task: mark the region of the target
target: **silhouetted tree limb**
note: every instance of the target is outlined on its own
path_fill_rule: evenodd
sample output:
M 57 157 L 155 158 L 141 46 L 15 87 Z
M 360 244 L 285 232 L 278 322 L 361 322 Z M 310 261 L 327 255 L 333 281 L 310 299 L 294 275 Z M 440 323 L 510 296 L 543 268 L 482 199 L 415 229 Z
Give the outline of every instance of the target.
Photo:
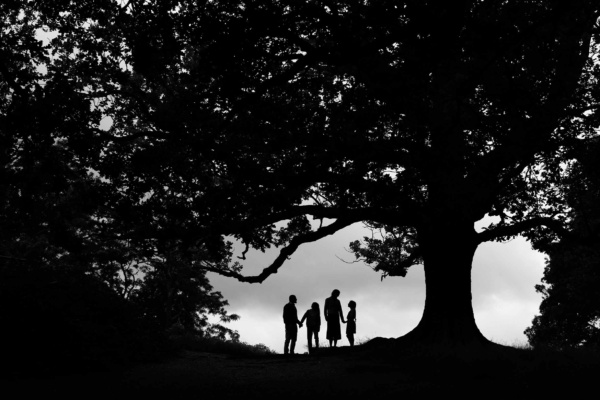
M 214 272 L 221 275 L 235 278 L 241 282 L 256 283 L 261 283 L 269 276 L 278 272 L 278 270 L 289 257 L 297 250 L 300 245 L 316 241 L 332 234 L 359 221 L 356 219 L 337 219 L 336 221 L 315 231 L 303 234 L 293 238 L 288 245 L 282 248 L 274 261 L 259 274 L 254 276 L 246 276 L 234 270 L 223 269 L 211 267 L 205 267 L 206 271 Z
M 339 219 L 343 220 L 348 219 L 356 221 L 374 221 L 391 224 L 397 223 L 418 224 L 419 219 L 422 217 L 418 208 L 413 202 L 407 199 L 406 204 L 398 209 L 385 209 L 369 207 L 353 209 L 315 205 L 301 205 L 288 208 L 284 211 L 270 215 L 265 216 L 259 219 L 253 218 L 235 223 L 224 225 L 219 229 L 225 234 L 233 234 L 246 231 L 254 228 L 271 224 L 286 220 L 303 215 L 310 215 L 317 219 Z
M 560 236 L 565 237 L 571 236 L 571 234 L 565 226 L 565 222 L 549 217 L 538 217 L 516 222 L 510 225 L 503 225 L 491 228 L 480 233 L 477 236 L 480 243 L 508 237 L 513 237 L 537 227 L 541 227 L 543 226 L 549 228 L 555 232 Z

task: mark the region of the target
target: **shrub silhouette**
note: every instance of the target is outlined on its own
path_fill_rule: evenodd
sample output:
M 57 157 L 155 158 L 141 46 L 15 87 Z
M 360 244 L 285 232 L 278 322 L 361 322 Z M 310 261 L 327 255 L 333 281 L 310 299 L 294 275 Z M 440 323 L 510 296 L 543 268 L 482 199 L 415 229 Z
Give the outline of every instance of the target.
M 155 356 L 167 348 L 160 332 L 147 324 L 133 305 L 121 298 L 97 278 L 78 271 L 43 267 L 32 268 L 18 265 L 0 267 L 0 314 L 3 321 L 0 339 L 6 355 L 4 366 L 8 375 L 42 375 L 68 372 L 104 369 L 131 361 Z

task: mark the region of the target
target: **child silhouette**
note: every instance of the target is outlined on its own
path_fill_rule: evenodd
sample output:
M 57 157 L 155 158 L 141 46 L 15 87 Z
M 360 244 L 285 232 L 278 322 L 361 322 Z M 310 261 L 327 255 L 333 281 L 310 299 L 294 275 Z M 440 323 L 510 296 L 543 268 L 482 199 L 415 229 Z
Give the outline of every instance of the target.
M 310 309 L 306 311 L 300 322 L 302 323 L 306 320 L 307 333 L 307 337 L 309 353 L 313 352 L 312 351 L 312 341 L 313 335 L 315 340 L 315 347 L 319 349 L 319 341 L 318 334 L 320 330 L 321 321 L 319 303 L 313 302 Z
M 351 300 L 348 304 L 350 310 L 347 315 L 346 335 L 350 343 L 350 346 L 354 346 L 354 335 L 356 332 L 356 302 Z

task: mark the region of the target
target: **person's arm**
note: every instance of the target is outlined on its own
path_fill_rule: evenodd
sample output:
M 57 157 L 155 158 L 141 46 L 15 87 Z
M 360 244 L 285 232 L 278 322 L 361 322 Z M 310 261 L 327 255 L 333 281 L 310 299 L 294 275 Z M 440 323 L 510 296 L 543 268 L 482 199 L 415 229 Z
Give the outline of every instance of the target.
M 286 306 L 284 306 L 283 311 L 283 320 L 285 324 L 286 322 Z
M 308 310 L 303 316 L 300 322 L 300 324 L 304 323 L 305 319 L 306 320 L 308 316 Z
M 339 314 L 341 319 L 343 323 L 347 323 L 346 322 L 344 319 L 341 303 L 340 304 L 338 300 L 339 310 Z

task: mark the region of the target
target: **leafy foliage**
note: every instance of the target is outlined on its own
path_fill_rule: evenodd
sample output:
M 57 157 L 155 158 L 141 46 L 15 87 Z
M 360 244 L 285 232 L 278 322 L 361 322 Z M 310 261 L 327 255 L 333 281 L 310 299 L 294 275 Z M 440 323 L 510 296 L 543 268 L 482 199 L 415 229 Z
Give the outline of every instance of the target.
M 4 328 L 0 334 L 3 345 L 4 363 L 2 369 L 3 376 L 16 376 L 45 375 L 76 371 L 97 371 L 134 361 L 158 359 L 170 351 L 165 337 L 159 330 L 153 329 L 134 306 L 117 295 L 99 280 L 76 269 L 52 268 L 17 263 L 12 265 L 0 265 L 0 311 Z
M 597 289 L 600 282 L 600 209 L 597 202 L 600 197 L 600 145 L 595 141 L 577 150 L 577 162 L 570 167 L 568 201 L 571 206 L 572 234 L 556 243 L 544 243 L 542 248 L 549 256 L 544 273 L 543 284 L 535 286 L 543 296 L 539 315 L 534 318 L 532 325 L 525 332 L 531 345 L 561 348 L 570 347 L 597 347 L 600 343 L 600 297 Z
M 188 328 L 207 335 L 237 338 L 237 333 L 219 324 L 208 324 L 207 315 L 215 314 L 225 323 L 238 317 L 226 313 L 227 302 L 218 292 L 214 292 L 200 266 L 190 259 L 176 259 L 175 278 L 160 271 L 167 268 L 158 242 L 184 225 L 185 217 L 177 218 L 181 204 L 150 193 L 145 187 L 137 194 L 124 178 L 123 159 L 133 160 L 129 171 L 136 174 L 148 160 L 136 156 L 143 143 L 124 143 L 118 147 L 119 156 L 106 138 L 108 126 L 129 123 L 136 118 L 137 102 L 113 96 L 137 78 L 121 65 L 121 60 L 104 57 L 121 51 L 122 16 L 111 14 L 121 8 L 115 1 L 76 2 L 68 1 L 38 2 L 11 1 L 0 4 L 0 97 L 0 223 L 0 264 L 3 280 L 2 298 L 3 314 L 15 329 L 3 343 L 28 345 L 46 359 L 60 359 L 65 362 L 102 363 L 130 357 L 130 351 L 146 352 L 134 343 L 144 343 L 146 335 L 160 341 L 161 333 L 177 321 L 164 320 L 159 324 L 149 316 L 175 312 Z M 177 296 L 183 299 L 171 305 L 154 292 L 161 286 L 175 286 Z M 224 254 L 219 243 L 213 252 L 196 252 L 197 262 L 220 261 Z M 166 209 L 160 221 L 146 221 L 154 209 Z M 193 242 L 194 246 L 212 246 L 205 240 Z M 146 236 L 145 230 L 159 233 Z
M 240 318 L 235 314 L 228 314 L 225 308 L 229 303 L 222 296 L 220 292 L 214 292 L 206 276 L 206 272 L 199 263 L 174 249 L 165 253 L 163 258 L 156 256 L 150 262 L 143 283 L 133 295 L 132 301 L 141 307 L 145 315 L 151 319 L 165 331 L 179 325 L 186 332 L 199 334 L 206 337 L 214 337 L 222 340 L 229 339 L 236 341 L 240 340 L 238 333 L 220 324 L 209 322 L 209 316 L 217 316 L 223 324 Z
M 378 230 L 375 226 L 369 226 L 373 234 L 371 237 L 364 237 L 362 242 L 358 240 L 350 243 L 350 250 L 355 254 L 356 258 L 369 265 L 375 265 L 374 271 L 382 271 L 382 279 L 388 276 L 405 276 L 408 270 L 411 266 L 422 262 L 417 249 L 416 238 L 416 234 L 407 229 L 403 231 L 390 226 L 385 229 L 381 225 Z M 376 231 L 379 231 L 379 237 L 376 236 Z

